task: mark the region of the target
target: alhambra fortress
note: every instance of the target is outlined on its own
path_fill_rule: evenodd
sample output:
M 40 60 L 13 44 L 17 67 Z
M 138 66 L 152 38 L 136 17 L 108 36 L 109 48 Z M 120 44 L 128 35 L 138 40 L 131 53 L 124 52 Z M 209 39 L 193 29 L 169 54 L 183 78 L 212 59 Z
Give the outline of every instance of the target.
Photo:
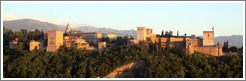
M 195 37 L 195 35 L 187 36 L 186 37 L 186 33 L 184 36 L 179 36 L 177 32 L 177 36 L 165 37 L 163 37 L 159 35 L 153 34 L 153 30 L 152 29 L 148 29 L 145 27 L 138 27 L 137 30 L 137 42 L 140 41 L 145 41 L 149 43 L 159 43 L 165 48 L 167 42 L 170 42 L 170 46 L 178 46 L 182 47 L 186 49 L 186 53 L 189 54 L 193 54 L 195 51 L 208 54 L 215 56 L 219 56 L 223 55 L 222 49 L 222 45 L 217 44 L 216 46 L 214 43 L 214 28 L 212 28 L 212 31 L 203 31 L 203 39 L 199 38 L 200 37 Z
M 179 37 L 178 32 L 176 36 L 162 36 L 157 34 L 153 34 L 153 30 L 145 27 L 137 27 L 137 38 L 135 39 L 131 39 L 129 40 L 127 45 L 129 46 L 137 44 L 142 41 L 146 41 L 145 42 L 154 44 L 157 43 L 161 44 L 162 47 L 165 48 L 168 41 L 170 43 L 169 46 L 178 46 L 186 49 L 186 53 L 189 54 L 193 54 L 195 51 L 198 52 L 204 53 L 215 56 L 220 56 L 224 55 L 222 51 L 222 45 L 216 44 L 215 46 L 214 41 L 214 28 L 212 28 L 212 31 L 203 31 L 203 38 L 196 37 L 195 35 L 187 36 L 186 35 L 180 36 Z M 35 49 L 35 48 L 38 49 L 42 48 L 47 50 L 46 51 L 52 52 L 56 52 L 60 47 L 64 45 L 67 47 L 75 47 L 78 49 L 83 49 L 101 51 L 108 46 L 114 46 L 114 44 L 107 44 L 106 42 L 102 42 L 101 40 L 104 36 L 105 38 L 109 38 L 109 42 L 116 39 L 116 34 L 107 33 L 95 32 L 83 32 L 79 31 L 71 30 L 71 28 L 68 24 L 66 27 L 65 33 L 69 35 L 68 36 L 64 36 L 64 31 L 58 30 L 48 30 L 47 44 L 46 48 L 43 44 L 43 41 L 40 41 L 30 40 L 29 45 L 29 50 L 31 51 Z M 18 42 L 17 43 L 18 39 L 17 37 L 16 39 L 9 42 L 9 47 L 13 49 L 17 46 Z

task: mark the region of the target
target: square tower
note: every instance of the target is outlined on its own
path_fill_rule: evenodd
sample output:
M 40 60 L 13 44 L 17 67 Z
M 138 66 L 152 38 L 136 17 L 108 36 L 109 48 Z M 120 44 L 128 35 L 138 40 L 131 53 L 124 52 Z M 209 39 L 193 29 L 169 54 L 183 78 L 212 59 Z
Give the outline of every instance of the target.
M 146 39 L 146 27 L 137 27 L 137 40 L 140 41 L 145 41 Z
M 53 52 L 57 51 L 58 48 L 63 45 L 63 31 L 55 30 L 49 30 L 48 33 L 48 42 L 46 43 L 48 43 L 47 47 L 47 51 L 49 51 Z
M 203 46 L 210 46 L 214 45 L 214 31 L 203 31 Z

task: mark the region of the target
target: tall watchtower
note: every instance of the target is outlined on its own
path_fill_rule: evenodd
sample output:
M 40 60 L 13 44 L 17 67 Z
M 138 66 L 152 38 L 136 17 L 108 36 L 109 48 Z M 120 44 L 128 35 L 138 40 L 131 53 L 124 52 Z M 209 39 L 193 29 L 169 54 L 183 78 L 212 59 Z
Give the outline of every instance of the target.
M 48 42 L 46 43 L 48 43 L 47 47 L 47 51 L 49 51 L 53 52 L 57 51 L 58 48 L 63 45 L 63 31 L 55 30 L 48 30 Z
M 137 27 L 137 40 L 140 41 L 145 41 L 146 39 L 146 27 Z
M 214 45 L 214 28 L 213 26 L 212 31 L 203 31 L 203 46 L 209 46 Z

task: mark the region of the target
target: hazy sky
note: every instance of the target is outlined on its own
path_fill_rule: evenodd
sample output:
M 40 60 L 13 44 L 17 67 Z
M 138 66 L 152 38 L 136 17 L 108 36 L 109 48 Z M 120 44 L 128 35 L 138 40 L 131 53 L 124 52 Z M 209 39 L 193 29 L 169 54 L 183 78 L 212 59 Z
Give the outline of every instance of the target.
M 154 33 L 160 34 L 162 29 L 165 31 L 173 30 L 175 35 L 177 30 L 179 30 L 179 34 L 182 35 L 185 33 L 188 35 L 194 34 L 198 35 L 202 35 L 202 30 L 211 30 L 212 26 L 216 27 L 215 28 L 215 36 L 228 35 L 243 35 L 243 3 L 4 3 L 3 6 L 3 14 L 8 15 L 13 15 L 21 17 L 34 17 L 52 19 L 57 19 L 70 22 L 84 24 L 88 24 L 97 27 L 103 27 L 124 30 L 129 30 L 133 29 L 136 30 L 139 26 L 143 27 L 152 28 Z

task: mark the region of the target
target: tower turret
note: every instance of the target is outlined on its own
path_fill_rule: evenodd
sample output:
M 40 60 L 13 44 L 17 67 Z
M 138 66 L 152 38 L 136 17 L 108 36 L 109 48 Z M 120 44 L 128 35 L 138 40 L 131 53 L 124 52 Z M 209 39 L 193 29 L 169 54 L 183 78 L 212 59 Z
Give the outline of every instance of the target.
M 212 28 L 212 31 L 214 31 L 214 25 Z
M 70 24 L 67 24 L 66 29 L 66 31 L 64 32 L 68 33 L 69 33 L 69 32 L 71 29 L 69 25 Z

